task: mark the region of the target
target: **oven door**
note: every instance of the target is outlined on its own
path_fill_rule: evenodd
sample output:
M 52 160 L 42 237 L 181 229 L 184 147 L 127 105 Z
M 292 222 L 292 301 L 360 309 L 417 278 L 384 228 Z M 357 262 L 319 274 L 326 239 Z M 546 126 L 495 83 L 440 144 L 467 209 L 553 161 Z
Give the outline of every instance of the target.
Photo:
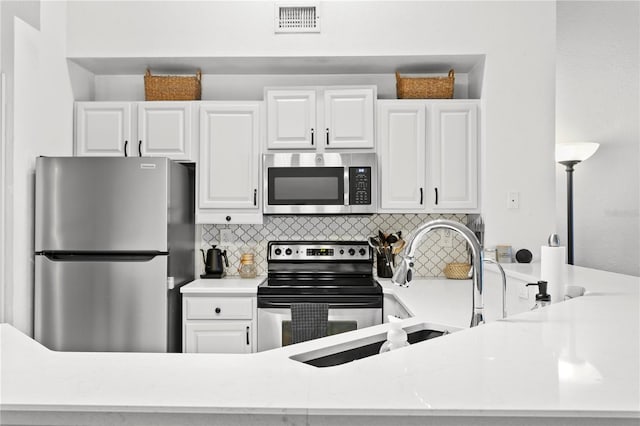
M 259 307 L 257 321 L 258 345 L 258 351 L 262 351 L 277 348 L 291 344 L 291 311 L 289 307 Z M 382 307 L 364 307 L 360 308 L 354 307 L 344 308 L 330 306 L 328 313 L 327 334 L 332 335 L 380 324 L 382 323 Z

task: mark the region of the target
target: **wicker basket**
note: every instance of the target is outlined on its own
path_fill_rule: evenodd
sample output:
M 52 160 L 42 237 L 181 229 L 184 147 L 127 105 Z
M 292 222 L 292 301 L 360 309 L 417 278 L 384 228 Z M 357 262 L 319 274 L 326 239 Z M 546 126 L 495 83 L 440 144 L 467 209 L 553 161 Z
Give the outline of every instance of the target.
M 468 274 L 471 267 L 471 265 L 466 263 L 450 263 L 445 266 L 444 271 L 445 277 L 449 279 L 467 279 L 469 278 Z
M 145 93 L 145 101 L 176 101 L 201 100 L 201 73 L 200 69 L 195 76 L 152 76 L 150 70 L 147 69 L 144 77 Z
M 446 77 L 410 78 L 402 77 L 396 71 L 396 86 L 398 99 L 449 99 L 453 98 L 454 82 L 455 78 L 453 69 L 451 69 Z

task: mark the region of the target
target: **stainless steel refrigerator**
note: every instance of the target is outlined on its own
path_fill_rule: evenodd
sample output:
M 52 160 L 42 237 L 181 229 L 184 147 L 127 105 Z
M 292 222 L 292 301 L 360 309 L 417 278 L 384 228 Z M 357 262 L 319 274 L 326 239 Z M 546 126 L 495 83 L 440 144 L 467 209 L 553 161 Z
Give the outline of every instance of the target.
M 36 340 L 52 350 L 70 351 L 181 352 L 181 304 L 179 287 L 194 279 L 194 172 L 188 166 L 162 158 L 38 157 L 36 163 L 35 236 L 35 275 L 34 320 Z

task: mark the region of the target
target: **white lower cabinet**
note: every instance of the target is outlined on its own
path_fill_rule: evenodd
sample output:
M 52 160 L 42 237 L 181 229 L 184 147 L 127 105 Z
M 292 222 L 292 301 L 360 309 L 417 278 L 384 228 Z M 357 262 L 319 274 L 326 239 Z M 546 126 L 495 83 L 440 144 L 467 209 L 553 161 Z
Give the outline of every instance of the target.
M 184 352 L 189 353 L 252 353 L 252 348 L 251 341 L 252 321 L 210 321 L 207 323 L 188 323 L 184 326 L 186 335 Z
M 256 297 L 211 296 L 189 295 L 183 295 L 183 352 L 188 353 L 250 353 L 254 351 L 256 339 L 255 317 Z

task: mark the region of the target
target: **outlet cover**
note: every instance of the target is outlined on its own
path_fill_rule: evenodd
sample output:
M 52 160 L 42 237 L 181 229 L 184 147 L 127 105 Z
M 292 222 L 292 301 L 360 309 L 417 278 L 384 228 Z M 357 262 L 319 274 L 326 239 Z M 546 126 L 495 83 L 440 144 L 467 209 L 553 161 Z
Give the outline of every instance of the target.
M 235 240 L 233 232 L 231 229 L 222 229 L 221 228 L 219 237 L 220 243 L 221 245 L 225 245 L 232 244 Z
M 453 246 L 453 232 L 449 229 L 445 229 L 441 231 L 440 243 L 441 247 L 448 248 L 454 247 Z

